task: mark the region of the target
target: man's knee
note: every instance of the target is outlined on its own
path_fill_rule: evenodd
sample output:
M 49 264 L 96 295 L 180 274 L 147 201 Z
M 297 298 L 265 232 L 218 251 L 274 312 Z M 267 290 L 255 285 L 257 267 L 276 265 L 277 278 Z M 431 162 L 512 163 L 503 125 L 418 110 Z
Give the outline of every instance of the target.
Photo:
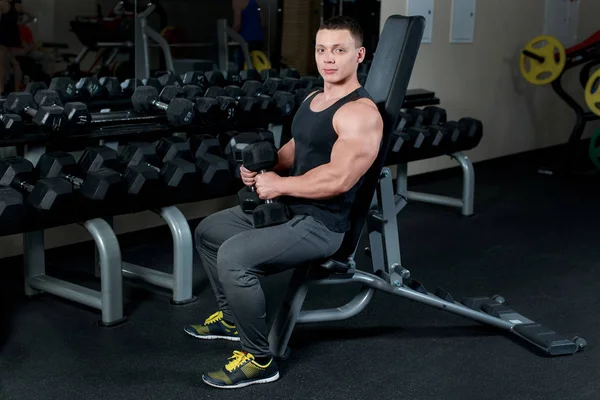
M 220 245 L 224 239 L 220 237 L 223 235 L 217 227 L 224 224 L 229 218 L 227 210 L 223 210 L 205 217 L 195 229 L 195 240 L 197 245 Z
M 220 282 L 226 287 L 236 286 L 239 287 L 249 286 L 255 283 L 257 277 L 252 271 L 252 260 L 249 260 L 243 246 L 234 238 L 224 242 L 217 252 L 217 269 Z

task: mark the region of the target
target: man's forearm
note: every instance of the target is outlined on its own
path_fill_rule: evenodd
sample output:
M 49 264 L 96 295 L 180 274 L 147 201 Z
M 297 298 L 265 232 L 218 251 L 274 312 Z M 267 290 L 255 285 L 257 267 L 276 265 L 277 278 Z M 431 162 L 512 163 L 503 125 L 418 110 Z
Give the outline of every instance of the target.
M 300 176 L 288 177 L 283 178 L 281 186 L 282 196 L 287 196 L 311 199 L 321 199 L 334 197 L 344 193 L 349 189 L 349 183 L 344 181 L 344 177 L 327 164 L 311 169 L 305 174 Z

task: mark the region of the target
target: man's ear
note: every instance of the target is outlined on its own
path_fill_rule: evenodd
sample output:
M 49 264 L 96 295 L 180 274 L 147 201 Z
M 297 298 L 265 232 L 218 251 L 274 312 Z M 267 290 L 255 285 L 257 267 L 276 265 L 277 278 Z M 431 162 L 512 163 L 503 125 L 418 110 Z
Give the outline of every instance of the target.
M 366 48 L 364 47 L 360 47 L 359 49 L 357 61 L 358 63 L 362 63 L 364 61 L 366 54 Z

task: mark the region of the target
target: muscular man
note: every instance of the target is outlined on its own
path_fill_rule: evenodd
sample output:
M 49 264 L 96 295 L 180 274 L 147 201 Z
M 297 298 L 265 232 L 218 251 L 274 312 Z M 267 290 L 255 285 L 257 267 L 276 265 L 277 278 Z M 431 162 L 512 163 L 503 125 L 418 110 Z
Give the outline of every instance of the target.
M 204 219 L 195 230 L 196 246 L 214 291 L 220 310 L 207 318 L 203 324 L 186 326 L 184 331 L 199 339 L 223 339 L 241 342 L 242 351 L 235 351 L 223 368 L 203 375 L 203 381 L 209 385 L 221 388 L 234 388 L 278 380 L 279 372 L 269 348 L 264 295 L 257 278 L 273 274 L 333 255 L 341 245 L 345 232 L 349 230 L 350 211 L 363 177 L 377 157 L 382 138 L 383 122 L 376 106 L 357 78 L 357 69 L 365 56 L 361 27 L 348 17 L 334 17 L 323 24 L 317 33 L 315 55 L 318 70 L 324 79 L 324 88 L 309 95 L 295 116 L 292 127 L 292 139 L 279 150 L 279 163 L 273 172 L 257 175 L 242 167 L 241 174 L 245 185 L 254 185 L 261 200 L 280 198 L 295 215 L 285 224 L 254 230 L 251 215 L 244 214 L 239 206 L 223 210 Z

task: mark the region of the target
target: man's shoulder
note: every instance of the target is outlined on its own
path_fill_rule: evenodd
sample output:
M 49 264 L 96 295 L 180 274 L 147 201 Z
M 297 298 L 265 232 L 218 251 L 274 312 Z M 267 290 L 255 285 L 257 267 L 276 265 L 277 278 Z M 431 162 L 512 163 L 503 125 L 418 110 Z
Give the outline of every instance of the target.
M 352 121 L 352 123 L 357 123 L 370 122 L 381 119 L 381 115 L 375 103 L 370 98 L 363 97 L 354 101 L 348 102 L 341 107 L 336 114 L 337 118 L 347 121 Z

